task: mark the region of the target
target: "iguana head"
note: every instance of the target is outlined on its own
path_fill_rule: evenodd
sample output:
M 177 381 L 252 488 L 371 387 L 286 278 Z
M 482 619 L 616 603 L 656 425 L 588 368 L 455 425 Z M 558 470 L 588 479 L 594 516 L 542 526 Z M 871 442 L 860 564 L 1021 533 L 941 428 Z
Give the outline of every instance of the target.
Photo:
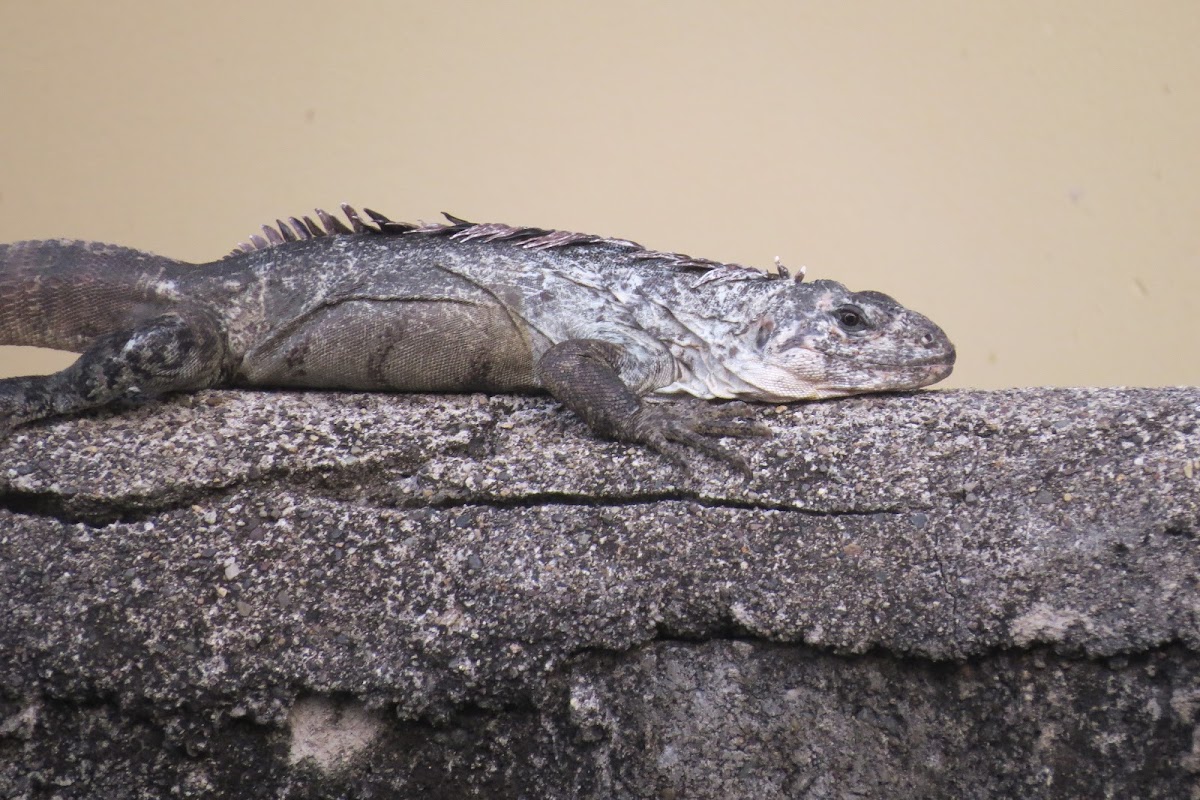
M 742 348 L 730 369 L 752 388 L 742 393 L 743 398 L 775 402 L 832 397 L 869 392 L 913 389 L 937 382 L 951 374 L 957 353 L 941 327 L 882 293 L 872 291 L 852 292 L 835 281 L 820 280 L 809 283 L 792 283 L 766 306 L 766 312 L 747 329 Z

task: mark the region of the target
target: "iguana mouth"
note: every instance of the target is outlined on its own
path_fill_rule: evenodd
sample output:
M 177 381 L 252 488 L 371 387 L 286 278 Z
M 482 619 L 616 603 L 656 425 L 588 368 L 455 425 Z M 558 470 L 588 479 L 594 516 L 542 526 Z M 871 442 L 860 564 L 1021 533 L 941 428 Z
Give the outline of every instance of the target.
M 868 360 L 852 356 L 839 356 L 839 360 L 849 362 L 864 368 L 876 368 L 896 371 L 900 370 L 925 368 L 930 367 L 941 367 L 952 368 L 956 362 L 956 352 L 952 349 L 949 353 L 932 355 L 922 358 L 914 358 L 901 361 L 890 361 Z

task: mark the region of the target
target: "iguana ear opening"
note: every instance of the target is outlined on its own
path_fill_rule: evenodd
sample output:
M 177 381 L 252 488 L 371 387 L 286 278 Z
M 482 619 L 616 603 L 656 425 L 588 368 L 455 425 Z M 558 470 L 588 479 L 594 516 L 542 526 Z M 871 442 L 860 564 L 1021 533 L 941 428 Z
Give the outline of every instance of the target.
M 756 321 L 755 326 L 757 329 L 755 333 L 755 346 L 760 350 L 764 349 L 775 331 L 776 327 L 775 320 L 771 317 L 763 317 Z

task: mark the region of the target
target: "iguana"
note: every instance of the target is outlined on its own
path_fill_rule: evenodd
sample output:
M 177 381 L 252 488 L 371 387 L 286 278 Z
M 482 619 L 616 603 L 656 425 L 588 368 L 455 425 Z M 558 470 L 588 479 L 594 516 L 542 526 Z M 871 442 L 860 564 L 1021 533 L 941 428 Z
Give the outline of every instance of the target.
M 681 407 L 645 402 L 649 395 L 687 394 L 706 399 L 737 399 L 774 403 L 922 387 L 949 375 L 956 352 L 941 328 L 880 292 L 851 292 L 838 282 L 791 277 L 781 265 L 773 272 L 649 250 L 627 240 L 536 228 L 471 223 L 447 214 L 447 224 L 405 224 L 366 209 L 367 220 L 343 204 L 347 223 L 319 209 L 315 217 L 279 219 L 222 259 L 199 266 L 115 245 L 71 240 L 29 241 L 0 246 L 0 344 L 41 346 L 83 353 L 74 364 L 53 375 L 0 379 L 0 438 L 18 424 L 103 406 L 130 396 L 215 387 L 262 387 L 433 392 L 550 393 L 601 436 L 646 444 L 681 463 L 689 446 L 746 468 L 744 461 L 709 437 L 765 434 L 763 427 L 706 406 Z

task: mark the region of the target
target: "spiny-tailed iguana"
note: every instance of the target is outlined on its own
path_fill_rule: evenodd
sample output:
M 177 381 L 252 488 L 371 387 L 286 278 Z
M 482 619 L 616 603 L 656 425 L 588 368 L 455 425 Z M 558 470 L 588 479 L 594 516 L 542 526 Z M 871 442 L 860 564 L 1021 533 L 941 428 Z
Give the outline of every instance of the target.
M 100 407 L 125 397 L 210 387 L 272 387 L 430 392 L 549 392 L 602 436 L 644 443 L 680 462 L 685 445 L 746 466 L 709 437 L 760 434 L 766 431 L 705 407 L 669 407 L 644 401 L 649 394 L 689 394 L 701 398 L 781 402 L 923 387 L 950 374 L 956 351 L 939 326 L 878 292 L 852 292 L 832 280 L 804 282 L 780 267 L 774 273 L 649 250 L 629 241 L 543 229 L 472 223 L 447 215 L 449 224 L 410 225 L 368 210 L 369 222 L 343 204 L 349 225 L 319 209 L 313 218 L 278 220 L 221 260 L 199 266 L 119 246 L 71 240 L 30 241 L 0 246 L 0 344 L 34 345 L 83 353 L 73 365 L 53 375 L 0 379 L 0 437 L 20 423 Z

